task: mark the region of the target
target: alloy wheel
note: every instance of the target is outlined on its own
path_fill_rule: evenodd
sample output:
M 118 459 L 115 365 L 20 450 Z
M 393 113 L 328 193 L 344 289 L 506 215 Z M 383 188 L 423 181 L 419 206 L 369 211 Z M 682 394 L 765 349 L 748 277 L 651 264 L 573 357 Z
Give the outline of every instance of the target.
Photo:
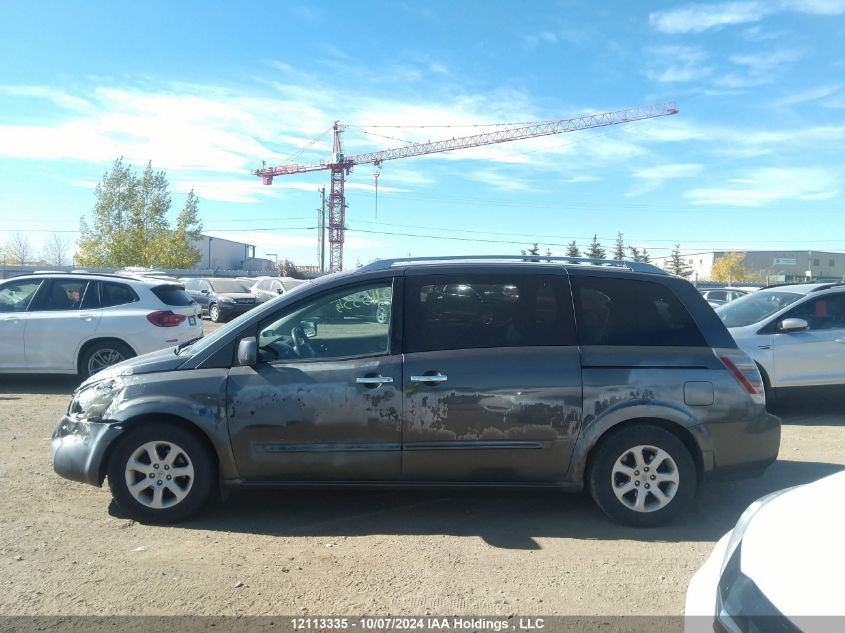
M 105 348 L 97 351 L 89 358 L 87 366 L 89 376 L 94 374 L 106 368 L 125 360 L 124 356 L 117 350 L 109 348 Z
M 679 480 L 678 466 L 670 454 L 659 447 L 648 445 L 638 445 L 625 451 L 614 463 L 611 476 L 613 492 L 618 500 L 629 509 L 638 512 L 654 512 L 663 508 L 670 504 L 678 490 Z
M 183 449 L 174 443 L 165 441 L 154 441 L 142 444 L 130 455 L 125 467 L 125 479 L 128 491 L 137 502 L 149 508 L 156 509 L 170 508 L 182 502 L 188 495 L 194 483 L 194 469 L 191 459 Z

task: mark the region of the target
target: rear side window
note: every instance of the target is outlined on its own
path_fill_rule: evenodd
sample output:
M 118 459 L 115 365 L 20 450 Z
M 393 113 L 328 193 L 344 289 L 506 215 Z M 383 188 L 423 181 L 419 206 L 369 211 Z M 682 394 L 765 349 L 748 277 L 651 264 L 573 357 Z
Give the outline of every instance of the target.
M 551 275 L 511 275 L 409 277 L 406 282 L 406 303 L 405 348 L 407 352 L 480 348 L 575 345 L 575 340 L 571 298 L 565 278 Z
M 619 278 L 572 276 L 579 344 L 583 345 L 646 346 L 707 346 L 706 341 L 687 310 L 669 287 L 659 283 Z
M 140 300 L 132 288 L 125 284 L 112 282 L 103 281 L 100 285 L 100 303 L 103 308 L 127 304 Z
M 190 305 L 193 301 L 190 296 L 181 286 L 173 285 L 163 285 L 152 288 L 152 291 L 160 301 L 169 306 L 185 306 Z

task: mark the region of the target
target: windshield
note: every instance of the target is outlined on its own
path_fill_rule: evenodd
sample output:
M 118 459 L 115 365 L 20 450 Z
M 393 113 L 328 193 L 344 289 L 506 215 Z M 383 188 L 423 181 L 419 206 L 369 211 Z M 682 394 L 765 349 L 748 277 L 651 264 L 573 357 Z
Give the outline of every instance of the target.
M 740 327 L 759 322 L 798 300 L 804 295 L 798 293 L 775 290 L 763 290 L 743 296 L 729 303 L 721 305 L 714 310 L 723 321 L 727 327 Z
M 222 339 L 228 334 L 239 327 L 247 320 L 259 313 L 265 313 L 273 310 L 284 304 L 296 299 L 300 293 L 310 286 L 310 282 L 308 282 L 267 302 L 251 311 L 242 314 L 230 322 L 208 335 L 203 337 L 195 343 L 186 349 L 190 350 L 190 354 L 196 354 L 206 349 L 217 341 Z
M 218 293 L 245 293 L 249 292 L 249 287 L 246 283 L 239 280 L 231 279 L 214 279 L 209 281 L 214 291 Z

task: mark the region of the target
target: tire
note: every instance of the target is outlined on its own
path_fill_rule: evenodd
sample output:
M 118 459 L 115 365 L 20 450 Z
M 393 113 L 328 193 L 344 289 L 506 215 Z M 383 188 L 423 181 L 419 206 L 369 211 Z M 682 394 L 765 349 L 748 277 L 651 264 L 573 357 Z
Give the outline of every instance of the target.
M 210 498 L 217 478 L 216 462 L 207 447 L 192 432 L 177 425 L 162 423 L 149 423 L 130 430 L 122 437 L 112 453 L 108 467 L 108 482 L 114 501 L 130 518 L 143 523 L 164 524 L 178 522 L 198 512 Z M 184 473 L 167 480 L 171 469 L 175 472 Z M 142 482 L 149 482 L 148 486 L 142 488 Z
M 766 402 L 766 406 L 767 410 L 771 410 L 778 404 L 778 400 L 776 390 L 772 388 L 768 374 L 762 366 L 758 363 L 756 363 L 764 384 L 764 391 Z
M 209 305 L 209 317 L 212 322 L 217 323 L 221 322 L 221 317 L 219 308 L 217 304 L 213 303 Z
M 136 356 L 135 352 L 127 345 L 119 341 L 106 341 L 96 343 L 87 348 L 80 356 L 78 364 L 78 374 L 80 379 L 84 380 L 101 370 L 122 361 Z
M 695 495 L 697 484 L 697 474 L 692 455 L 680 439 L 672 433 L 655 425 L 637 423 L 612 433 L 594 448 L 587 477 L 588 489 L 599 508 L 612 520 L 638 527 L 654 527 L 669 523 L 686 510 Z M 661 462 L 656 469 L 653 464 L 658 458 Z

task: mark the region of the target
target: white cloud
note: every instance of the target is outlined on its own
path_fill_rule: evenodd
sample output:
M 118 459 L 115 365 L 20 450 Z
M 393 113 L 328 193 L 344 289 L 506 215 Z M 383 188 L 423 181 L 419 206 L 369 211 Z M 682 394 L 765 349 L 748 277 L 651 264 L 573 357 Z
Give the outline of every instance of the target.
M 663 185 L 666 181 L 693 177 L 699 174 L 703 171 L 703 165 L 695 163 L 667 163 L 646 168 L 636 169 L 631 174 L 640 182 L 627 194 L 633 196 L 649 192 Z
M 842 175 L 833 170 L 822 168 L 761 168 L 750 172 L 728 182 L 739 186 L 729 187 L 697 188 L 689 191 L 684 195 L 692 204 L 749 207 L 753 207 L 785 200 L 814 201 L 831 199 L 839 193 L 838 183 Z
M 819 86 L 790 94 L 775 101 L 773 105 L 780 106 L 790 106 L 803 104 L 824 99 L 840 92 L 843 86 L 842 84 L 830 84 Z
M 42 86 L 22 85 L 7 85 L 5 86 L 0 86 L 0 94 L 16 97 L 43 99 L 49 101 L 62 108 L 73 110 L 85 110 L 91 108 L 91 103 L 84 99 L 79 97 L 67 94 L 63 92 Z
M 816 15 L 837 15 L 845 13 L 845 0 L 766 0 L 766 2 L 752 1 L 692 4 L 685 7 L 654 12 L 649 15 L 649 22 L 656 30 L 671 34 L 696 33 L 733 25 L 755 23 L 772 14 L 782 12 L 795 12 Z M 757 35 L 752 31 L 751 38 Z
M 667 33 L 677 33 L 700 32 L 724 26 L 756 22 L 766 15 L 767 10 L 764 4 L 760 2 L 726 2 L 728 3 L 694 4 L 686 7 L 654 12 L 649 15 L 649 20 L 652 26 L 658 30 Z
M 512 174 L 492 169 L 474 170 L 466 175 L 470 179 L 491 186 L 492 188 L 500 191 L 517 192 L 536 191 L 536 188 L 529 182 L 516 177 Z
M 647 49 L 647 55 L 650 61 L 645 71 L 646 76 L 653 81 L 664 82 L 685 82 L 700 81 L 711 74 L 712 68 L 704 64 L 709 55 L 701 49 L 687 46 L 666 46 Z

